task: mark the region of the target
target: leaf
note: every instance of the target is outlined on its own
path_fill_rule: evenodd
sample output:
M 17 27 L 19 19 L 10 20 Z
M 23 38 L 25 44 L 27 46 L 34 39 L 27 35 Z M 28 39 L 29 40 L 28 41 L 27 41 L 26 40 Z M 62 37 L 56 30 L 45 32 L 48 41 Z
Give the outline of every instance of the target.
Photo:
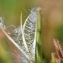
M 37 25 L 36 38 L 36 54 L 35 52 L 36 56 L 36 61 L 35 59 L 36 63 L 41 63 L 42 61 L 42 19 L 41 8 L 38 8 L 38 16 L 37 21 Z

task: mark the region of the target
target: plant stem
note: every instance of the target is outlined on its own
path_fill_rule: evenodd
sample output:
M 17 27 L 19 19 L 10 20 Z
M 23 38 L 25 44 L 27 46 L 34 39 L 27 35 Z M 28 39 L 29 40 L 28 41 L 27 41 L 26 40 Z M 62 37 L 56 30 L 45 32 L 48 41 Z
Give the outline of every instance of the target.
M 35 63 L 41 63 L 42 61 L 42 16 L 41 11 L 38 7 L 38 17 L 37 22 L 37 26 L 36 39 L 36 45 L 35 58 Z

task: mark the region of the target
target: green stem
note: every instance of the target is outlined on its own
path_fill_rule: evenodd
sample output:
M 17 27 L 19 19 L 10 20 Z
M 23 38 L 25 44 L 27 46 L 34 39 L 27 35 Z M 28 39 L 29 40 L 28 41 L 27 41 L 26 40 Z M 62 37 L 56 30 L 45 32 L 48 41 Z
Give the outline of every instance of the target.
M 36 34 L 37 32 L 36 37 L 36 45 L 35 58 L 35 63 L 41 63 L 42 61 L 42 17 L 41 10 L 38 10 L 38 15 L 37 26 L 37 30 Z

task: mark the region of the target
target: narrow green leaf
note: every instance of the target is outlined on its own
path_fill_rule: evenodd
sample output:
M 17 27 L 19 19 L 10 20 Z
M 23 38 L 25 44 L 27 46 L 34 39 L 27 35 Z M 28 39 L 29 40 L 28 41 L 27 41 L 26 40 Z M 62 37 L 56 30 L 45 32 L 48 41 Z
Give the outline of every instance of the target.
M 35 58 L 36 56 L 35 60 L 36 58 L 35 63 L 41 63 L 42 61 L 42 18 L 41 9 L 38 8 L 38 16 L 37 23 L 37 27 L 36 40 L 36 53 L 35 51 L 36 55 Z

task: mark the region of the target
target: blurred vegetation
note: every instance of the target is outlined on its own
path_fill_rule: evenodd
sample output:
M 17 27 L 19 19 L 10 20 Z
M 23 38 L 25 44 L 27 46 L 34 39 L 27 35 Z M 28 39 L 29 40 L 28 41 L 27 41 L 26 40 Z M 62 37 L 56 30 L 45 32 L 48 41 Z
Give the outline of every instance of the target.
M 63 42 L 63 25 L 62 24 L 56 29 L 55 28 L 56 31 L 54 32 L 58 34 L 55 34 L 57 39 L 61 42 Z
M 23 0 L 0 0 L 0 17 L 3 17 L 6 25 L 11 25 L 12 24 L 16 26 L 20 24 L 20 15 L 22 10 L 23 16 L 23 22 L 29 13 L 30 11 L 30 10 L 33 6 L 33 0 L 27 0 L 29 1 Z
M 14 63 L 12 62 L 13 60 L 11 56 L 10 49 L 7 43 L 8 42 L 4 40 L 0 40 L 0 63 Z

